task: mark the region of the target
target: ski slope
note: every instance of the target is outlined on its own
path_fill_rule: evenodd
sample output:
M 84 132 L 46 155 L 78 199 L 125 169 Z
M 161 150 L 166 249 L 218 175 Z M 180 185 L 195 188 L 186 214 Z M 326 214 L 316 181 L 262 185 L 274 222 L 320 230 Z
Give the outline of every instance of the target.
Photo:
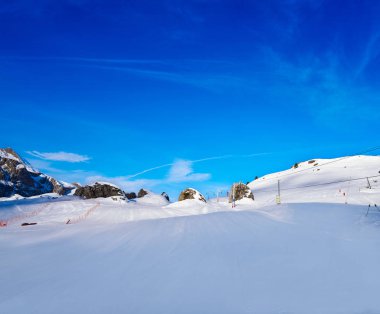
M 280 172 L 267 175 L 252 181 L 249 185 L 253 192 L 257 201 L 263 204 L 274 204 L 278 190 L 278 180 L 280 183 L 280 188 L 281 200 L 286 203 L 299 202 L 316 202 L 337 203 L 360 204 L 370 204 L 379 203 L 380 183 L 380 156 L 353 156 L 333 159 L 314 159 L 312 163 L 306 162 L 299 163 L 298 168 L 293 168 Z M 367 188 L 369 180 L 371 189 Z
M 366 189 L 366 180 L 352 181 L 348 191 L 347 182 L 283 191 L 281 205 L 274 205 L 278 176 L 284 189 L 341 180 L 350 177 L 373 175 L 380 165 L 378 157 L 359 156 L 324 165 L 316 173 L 307 162 L 294 169 L 260 178 L 251 184 L 255 197 L 255 202 L 239 202 L 233 210 L 225 199 L 211 200 L 207 203 L 194 200 L 169 203 L 162 196 L 151 194 L 135 202 L 107 199 L 82 200 L 69 196 L 53 199 L 47 197 L 0 202 L 0 220 L 9 222 L 8 226 L 0 229 L 0 313 L 134 313 L 350 313 L 380 313 L 380 269 L 380 212 L 372 206 L 367 216 L 368 202 L 380 204 L 377 182 L 371 182 L 373 189 Z M 34 226 L 20 227 L 22 222 L 37 222 Z M 339 194 L 346 188 L 349 193 L 347 199 Z

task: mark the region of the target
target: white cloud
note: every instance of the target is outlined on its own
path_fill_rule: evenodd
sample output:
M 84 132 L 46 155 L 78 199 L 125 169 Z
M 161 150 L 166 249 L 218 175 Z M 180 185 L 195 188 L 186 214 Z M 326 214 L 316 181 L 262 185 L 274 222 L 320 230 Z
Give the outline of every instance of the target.
M 190 182 L 208 181 L 212 176 L 208 173 L 194 173 L 192 166 L 193 162 L 185 160 L 178 160 L 172 164 L 167 176 L 163 178 L 159 179 L 143 179 L 131 180 L 131 176 L 108 177 L 97 175 L 87 177 L 86 182 L 89 183 L 93 183 L 97 181 L 109 182 L 121 187 L 124 191 L 136 191 L 141 188 L 151 189 L 159 186 L 162 187 L 166 187 L 169 185 L 175 185 L 179 183 Z
M 195 160 L 187 160 L 185 161 L 192 164 L 196 163 L 210 161 L 214 160 L 218 160 L 234 158 L 248 158 L 265 155 L 272 154 L 268 152 L 264 152 L 262 153 L 257 153 L 241 155 L 225 155 L 209 157 Z M 149 172 L 163 168 L 170 167 L 172 167 L 177 163 L 175 162 L 171 163 L 169 163 L 149 168 L 128 176 L 129 179 Z
M 179 160 L 173 164 L 169 172 L 168 176 L 166 180 L 169 182 L 185 182 L 204 181 L 209 180 L 211 176 L 209 173 L 194 173 L 192 166 L 193 162 L 192 161 L 184 160 Z
M 62 173 L 65 172 L 61 169 L 56 168 L 52 166 L 50 162 L 44 160 L 34 159 L 28 158 L 27 161 L 31 164 L 34 169 L 38 169 L 40 171 L 46 171 L 52 173 Z
M 89 157 L 85 155 L 81 155 L 73 153 L 63 152 L 64 151 L 58 152 L 46 152 L 46 153 L 35 151 L 28 151 L 27 153 L 35 157 L 36 157 L 47 160 L 54 161 L 61 161 L 74 163 L 83 162 L 90 160 L 90 157 Z
M 155 180 L 156 179 L 147 179 L 129 180 L 128 177 L 122 177 L 124 176 L 116 177 L 107 177 L 100 175 L 94 175 L 86 178 L 86 183 L 89 184 L 96 182 L 108 182 L 116 185 L 128 192 L 134 191 L 138 191 L 140 188 L 144 188 L 148 189 L 153 188 L 157 186 L 162 184 L 164 181 L 159 179 Z

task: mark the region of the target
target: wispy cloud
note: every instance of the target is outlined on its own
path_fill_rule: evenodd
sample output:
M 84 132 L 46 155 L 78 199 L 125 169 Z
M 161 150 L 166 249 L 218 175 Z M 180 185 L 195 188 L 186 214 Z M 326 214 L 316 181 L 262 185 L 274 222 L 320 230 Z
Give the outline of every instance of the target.
M 223 183 L 211 182 L 212 177 L 211 173 L 199 173 L 194 170 L 194 164 L 201 162 L 205 162 L 214 160 L 234 158 L 249 158 L 257 156 L 266 155 L 271 153 L 252 153 L 254 154 L 236 155 L 225 155 L 202 158 L 202 159 L 191 160 L 177 159 L 173 163 L 169 163 L 147 169 L 133 175 L 126 176 L 110 177 L 99 175 L 94 175 L 87 177 L 86 182 L 91 183 L 98 181 L 103 181 L 110 182 L 119 186 L 126 191 L 136 191 L 141 188 L 152 189 L 160 189 L 167 192 L 176 193 L 184 188 L 186 185 L 190 184 L 204 187 L 204 191 L 223 191 L 227 190 L 227 185 Z M 138 176 L 161 168 L 169 168 L 169 169 L 166 175 L 157 179 L 134 179 Z
M 244 154 L 238 155 L 225 155 L 209 157 L 193 160 L 185 160 L 188 162 L 192 164 L 196 163 L 222 159 L 239 158 L 247 158 L 271 154 L 272 153 L 266 152 L 261 153 Z M 134 174 L 127 176 L 126 177 L 130 179 L 141 175 L 152 171 L 160 169 L 174 166 L 178 161 L 177 162 L 164 164 L 146 169 Z
M 19 56 L 10 55 L 6 56 L 0 56 L 0 60 L 26 61 L 59 61 L 80 63 L 99 64 L 106 64 L 131 65 L 135 64 L 140 65 L 152 65 L 156 64 L 161 65 L 170 64 L 170 61 L 149 59 L 129 59 L 107 58 L 102 58 L 80 57 L 75 57 L 53 56 Z
M 35 157 L 46 160 L 55 161 L 60 161 L 73 163 L 84 162 L 90 160 L 90 157 L 87 156 L 74 153 L 64 152 L 63 151 L 59 152 L 47 152 L 31 151 L 27 151 L 27 153 Z
M 380 91 L 368 81 L 362 82 L 358 78 L 372 58 L 375 51 L 364 53 L 362 61 L 358 67 L 345 67 L 338 55 L 333 53 L 322 56 L 308 55 L 301 58 L 296 62 L 292 62 L 280 53 L 268 47 L 263 47 L 262 53 L 267 57 L 262 61 L 264 70 L 261 80 L 271 82 L 268 87 L 262 86 L 261 95 L 267 94 L 269 99 L 273 100 L 273 95 L 279 95 L 279 101 L 307 112 L 313 120 L 325 127 L 341 128 L 342 124 L 366 122 L 376 120 L 380 117 L 380 112 L 376 109 L 380 100 Z M 372 48 L 374 44 L 369 43 Z
M 139 179 L 131 180 L 131 177 L 129 176 L 107 177 L 99 175 L 90 176 L 86 180 L 87 183 L 92 183 L 96 181 L 104 181 L 113 183 L 123 188 L 124 190 L 129 191 L 136 190 L 140 188 L 146 188 L 148 189 L 160 186 L 162 187 L 175 184 L 183 183 L 198 182 L 207 181 L 211 178 L 211 174 L 207 173 L 198 173 L 194 172 L 193 166 L 193 162 L 188 160 L 178 160 L 171 164 L 170 163 L 171 167 L 167 175 L 160 179 Z
M 364 49 L 364 51 L 359 63 L 355 71 L 355 78 L 360 77 L 360 76 L 366 69 L 371 62 L 379 55 L 380 51 L 380 32 L 375 32 L 377 33 L 372 34 L 369 39 Z
M 111 177 L 103 176 L 99 174 L 96 174 L 89 176 L 85 179 L 85 183 L 90 184 L 98 181 L 105 182 L 109 182 L 114 184 L 118 186 L 127 192 L 136 191 L 142 188 L 148 189 L 152 189 L 163 184 L 163 180 L 157 179 L 158 180 L 152 179 L 146 179 L 130 180 L 123 176 Z
M 59 169 L 53 166 L 52 166 L 51 162 L 44 160 L 37 159 L 31 158 L 27 158 L 27 161 L 32 165 L 34 169 L 38 169 L 40 171 L 46 171 L 50 173 L 55 173 L 60 174 L 64 172 L 62 169 Z
M 105 71 L 123 72 L 130 75 L 156 80 L 193 86 L 199 88 L 211 90 L 215 91 L 220 90 L 220 87 L 249 85 L 249 81 L 240 75 L 228 74 L 219 71 L 219 67 L 228 65 L 232 69 L 237 63 L 225 60 L 206 60 L 191 59 L 179 60 L 164 59 L 160 60 L 148 59 L 128 59 L 106 58 L 76 57 L 42 56 L 43 57 L 25 56 L 0 56 L 0 60 L 9 61 L 54 62 L 55 64 L 68 63 L 72 66 L 90 68 Z M 207 64 L 207 74 L 204 70 L 204 64 Z
M 128 73 L 135 76 L 144 77 L 150 79 L 170 82 L 180 84 L 189 85 L 208 90 L 219 91 L 221 87 L 232 86 L 240 87 L 240 86 L 249 84 L 246 78 L 236 75 L 230 75 L 218 73 L 207 73 L 194 71 L 190 71 L 182 69 L 168 69 L 164 70 L 160 69 L 142 68 L 123 66 L 114 66 L 103 64 L 83 64 L 83 66 L 104 70 L 108 70 Z M 182 62 L 186 65 L 186 60 Z
M 168 176 L 166 180 L 169 182 L 174 182 L 178 183 L 182 182 L 205 181 L 209 180 L 211 176 L 209 173 L 194 173 L 192 165 L 193 165 L 193 161 L 183 160 L 179 160 L 174 163 L 169 172 Z

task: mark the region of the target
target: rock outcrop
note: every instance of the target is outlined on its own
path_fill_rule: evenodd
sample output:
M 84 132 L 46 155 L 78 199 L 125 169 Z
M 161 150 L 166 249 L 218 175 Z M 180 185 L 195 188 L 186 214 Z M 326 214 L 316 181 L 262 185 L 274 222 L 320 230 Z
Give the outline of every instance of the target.
M 126 197 L 128 197 L 126 198 L 130 200 L 132 199 L 136 199 L 137 197 L 136 193 L 135 192 L 131 192 L 129 193 L 124 192 Z
M 169 196 L 166 192 L 162 192 L 161 194 L 164 198 L 165 197 L 166 200 L 170 202 L 170 200 Z
M 242 183 L 236 183 L 232 185 L 229 195 L 229 200 L 230 204 L 233 200 L 234 199 L 236 201 L 244 199 L 250 199 L 254 200 L 254 197 L 251 190 L 246 184 Z
M 145 189 L 140 189 L 137 195 L 138 198 L 141 198 L 148 194 L 148 191 L 144 190 Z
M 24 197 L 39 195 L 46 193 L 56 193 L 63 195 L 71 191 L 74 187 L 59 181 L 36 170 L 26 161 L 19 156 L 13 149 L 9 148 L 0 149 L 0 197 L 9 197 L 15 194 L 18 194 Z
M 99 198 L 105 198 L 114 196 L 118 196 L 125 197 L 124 193 L 121 189 L 114 185 L 110 183 L 102 182 L 96 182 L 96 183 L 77 188 L 75 192 L 74 193 L 75 196 L 78 196 L 86 199 Z
M 206 199 L 204 197 L 200 192 L 196 190 L 191 188 L 187 188 L 180 193 L 178 201 L 181 201 L 191 199 L 199 200 L 206 203 Z

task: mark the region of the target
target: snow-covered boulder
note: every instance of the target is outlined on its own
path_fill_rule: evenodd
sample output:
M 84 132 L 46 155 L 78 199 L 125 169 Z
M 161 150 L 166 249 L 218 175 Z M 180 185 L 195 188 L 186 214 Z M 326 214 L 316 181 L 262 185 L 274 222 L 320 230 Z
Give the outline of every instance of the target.
M 116 196 L 125 197 L 125 195 L 123 191 L 118 187 L 117 186 L 107 182 L 95 182 L 94 184 L 81 187 L 77 188 L 74 194 L 75 196 L 79 196 L 86 199 L 97 198 L 103 198 L 112 197 Z
M 251 190 L 246 184 L 240 183 L 234 183 L 231 188 L 229 196 L 229 202 L 231 203 L 233 200 L 233 198 L 237 201 L 245 199 L 254 200 L 254 197 Z
M 205 198 L 200 192 L 196 190 L 191 188 L 187 188 L 180 193 L 178 201 L 182 201 L 186 200 L 191 199 L 199 200 L 206 203 L 206 199 Z
M 136 203 L 139 205 L 143 205 L 145 206 L 147 205 L 152 206 L 150 205 L 159 206 L 164 206 L 169 204 L 169 201 L 163 196 L 159 194 L 156 194 L 150 191 L 148 191 L 150 192 L 143 197 L 139 198 L 136 199 Z

